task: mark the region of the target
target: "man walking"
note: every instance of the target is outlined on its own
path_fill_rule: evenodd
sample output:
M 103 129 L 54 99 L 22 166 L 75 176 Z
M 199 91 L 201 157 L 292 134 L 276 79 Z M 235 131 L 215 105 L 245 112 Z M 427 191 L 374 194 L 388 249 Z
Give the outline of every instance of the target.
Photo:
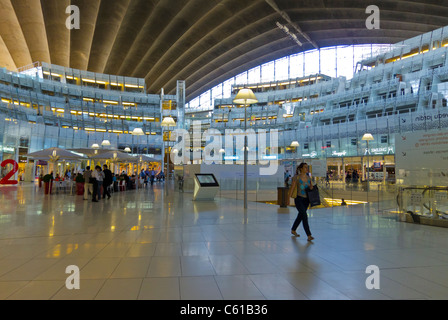
M 112 198 L 111 197 L 110 193 L 109 188 L 111 185 L 113 180 L 112 173 L 108 168 L 107 165 L 103 165 L 104 180 L 103 183 L 103 198 L 105 198 L 107 194 L 108 199 Z

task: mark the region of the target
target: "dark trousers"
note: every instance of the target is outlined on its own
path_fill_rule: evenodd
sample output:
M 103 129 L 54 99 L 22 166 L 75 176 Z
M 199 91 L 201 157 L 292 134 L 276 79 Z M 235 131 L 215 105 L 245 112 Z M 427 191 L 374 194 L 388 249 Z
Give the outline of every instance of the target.
M 92 200 L 98 201 L 97 200 L 97 196 L 98 198 L 99 192 L 98 183 L 96 179 L 95 179 L 92 184 L 93 185 Z
M 303 222 L 303 226 L 306 234 L 311 237 L 311 233 L 308 222 L 307 210 L 309 206 L 309 199 L 298 196 L 294 199 L 294 200 L 298 213 L 297 217 L 291 229 L 291 230 L 296 231 L 296 230 L 302 221 Z
M 99 200 L 100 200 L 102 196 L 101 189 L 103 186 L 103 181 L 97 181 L 98 190 L 97 188 L 98 201 Z
M 108 182 L 103 182 L 103 198 L 105 198 L 107 194 L 108 198 L 110 198 L 111 197 L 109 189 L 110 183 Z

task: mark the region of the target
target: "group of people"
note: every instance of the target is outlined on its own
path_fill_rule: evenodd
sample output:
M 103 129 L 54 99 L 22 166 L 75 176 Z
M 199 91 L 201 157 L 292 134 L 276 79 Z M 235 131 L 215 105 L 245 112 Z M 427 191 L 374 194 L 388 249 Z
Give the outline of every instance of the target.
M 63 175 L 58 173 L 56 175 L 54 178 L 54 181 L 59 181 L 74 180 L 75 175 L 73 168 L 70 172 L 70 170 L 66 170 L 64 174 Z M 53 176 L 54 176 L 53 172 L 49 173 Z M 43 173 L 42 172 L 40 176 L 43 177 Z
M 359 174 L 357 170 L 353 170 L 352 173 L 349 169 L 347 173 L 346 172 L 346 177 L 345 179 L 347 184 L 351 182 L 356 183 L 358 183 L 359 179 Z
M 113 182 L 113 177 L 112 172 L 108 169 L 107 165 L 103 165 L 103 169 L 98 164 L 93 171 L 90 170 L 90 166 L 87 166 L 83 174 L 84 181 L 84 200 L 88 200 L 89 191 L 92 195 L 92 202 L 98 202 L 101 198 L 106 199 L 106 195 L 109 200 L 111 198 L 110 189 Z
M 345 181 L 347 184 L 352 183 L 358 183 L 360 178 L 360 176 L 358 170 L 354 169 L 348 169 L 345 175 Z M 329 186 L 330 182 L 330 180 L 337 180 L 340 178 L 342 179 L 343 176 L 341 177 L 336 174 L 333 171 L 329 170 L 331 171 L 327 171 L 326 175 L 325 180 L 326 185 Z
M 149 182 L 152 186 L 155 180 L 160 181 L 164 181 L 165 177 L 163 173 L 163 171 L 161 171 L 157 173 L 156 172 L 155 170 L 150 170 L 147 168 L 146 170 L 142 169 L 139 175 L 139 178 L 143 180 L 144 184 L 147 185 L 148 183 Z
M 127 189 L 132 189 L 135 182 L 133 175 L 131 179 L 124 171 L 120 176 L 114 174 L 108 169 L 107 165 L 103 165 L 103 169 L 98 164 L 93 171 L 88 165 L 82 175 L 84 179 L 84 200 L 88 200 L 91 193 L 92 198 L 92 202 L 98 202 L 101 198 L 106 199 L 104 198 L 111 199 L 111 190 L 114 186 L 114 182 L 123 179 L 127 185 Z M 148 168 L 145 172 L 143 168 L 139 176 L 144 179 L 145 184 L 151 181 L 151 186 L 155 180 L 159 181 L 164 180 L 163 172 L 156 173 L 153 169 L 150 172 Z

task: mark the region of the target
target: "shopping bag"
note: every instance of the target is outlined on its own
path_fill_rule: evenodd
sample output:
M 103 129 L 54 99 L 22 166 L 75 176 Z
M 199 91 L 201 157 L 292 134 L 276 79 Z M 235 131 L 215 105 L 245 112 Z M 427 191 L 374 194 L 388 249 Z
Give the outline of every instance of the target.
M 317 206 L 321 204 L 319 192 L 319 190 L 317 186 L 314 186 L 312 190 L 311 191 L 308 187 L 306 190 L 307 195 L 310 203 L 310 207 L 312 207 Z

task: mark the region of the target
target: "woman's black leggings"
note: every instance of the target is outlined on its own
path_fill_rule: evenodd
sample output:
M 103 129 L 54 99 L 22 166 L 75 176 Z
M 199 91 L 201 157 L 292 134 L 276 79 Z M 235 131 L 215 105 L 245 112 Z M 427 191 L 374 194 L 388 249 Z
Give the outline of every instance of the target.
M 296 230 L 302 221 L 303 222 L 303 226 L 306 234 L 311 237 L 311 233 L 308 222 L 307 210 L 309 206 L 309 199 L 298 196 L 293 200 L 295 201 L 295 205 L 298 211 L 298 214 L 291 229 L 292 231 L 296 231 Z

